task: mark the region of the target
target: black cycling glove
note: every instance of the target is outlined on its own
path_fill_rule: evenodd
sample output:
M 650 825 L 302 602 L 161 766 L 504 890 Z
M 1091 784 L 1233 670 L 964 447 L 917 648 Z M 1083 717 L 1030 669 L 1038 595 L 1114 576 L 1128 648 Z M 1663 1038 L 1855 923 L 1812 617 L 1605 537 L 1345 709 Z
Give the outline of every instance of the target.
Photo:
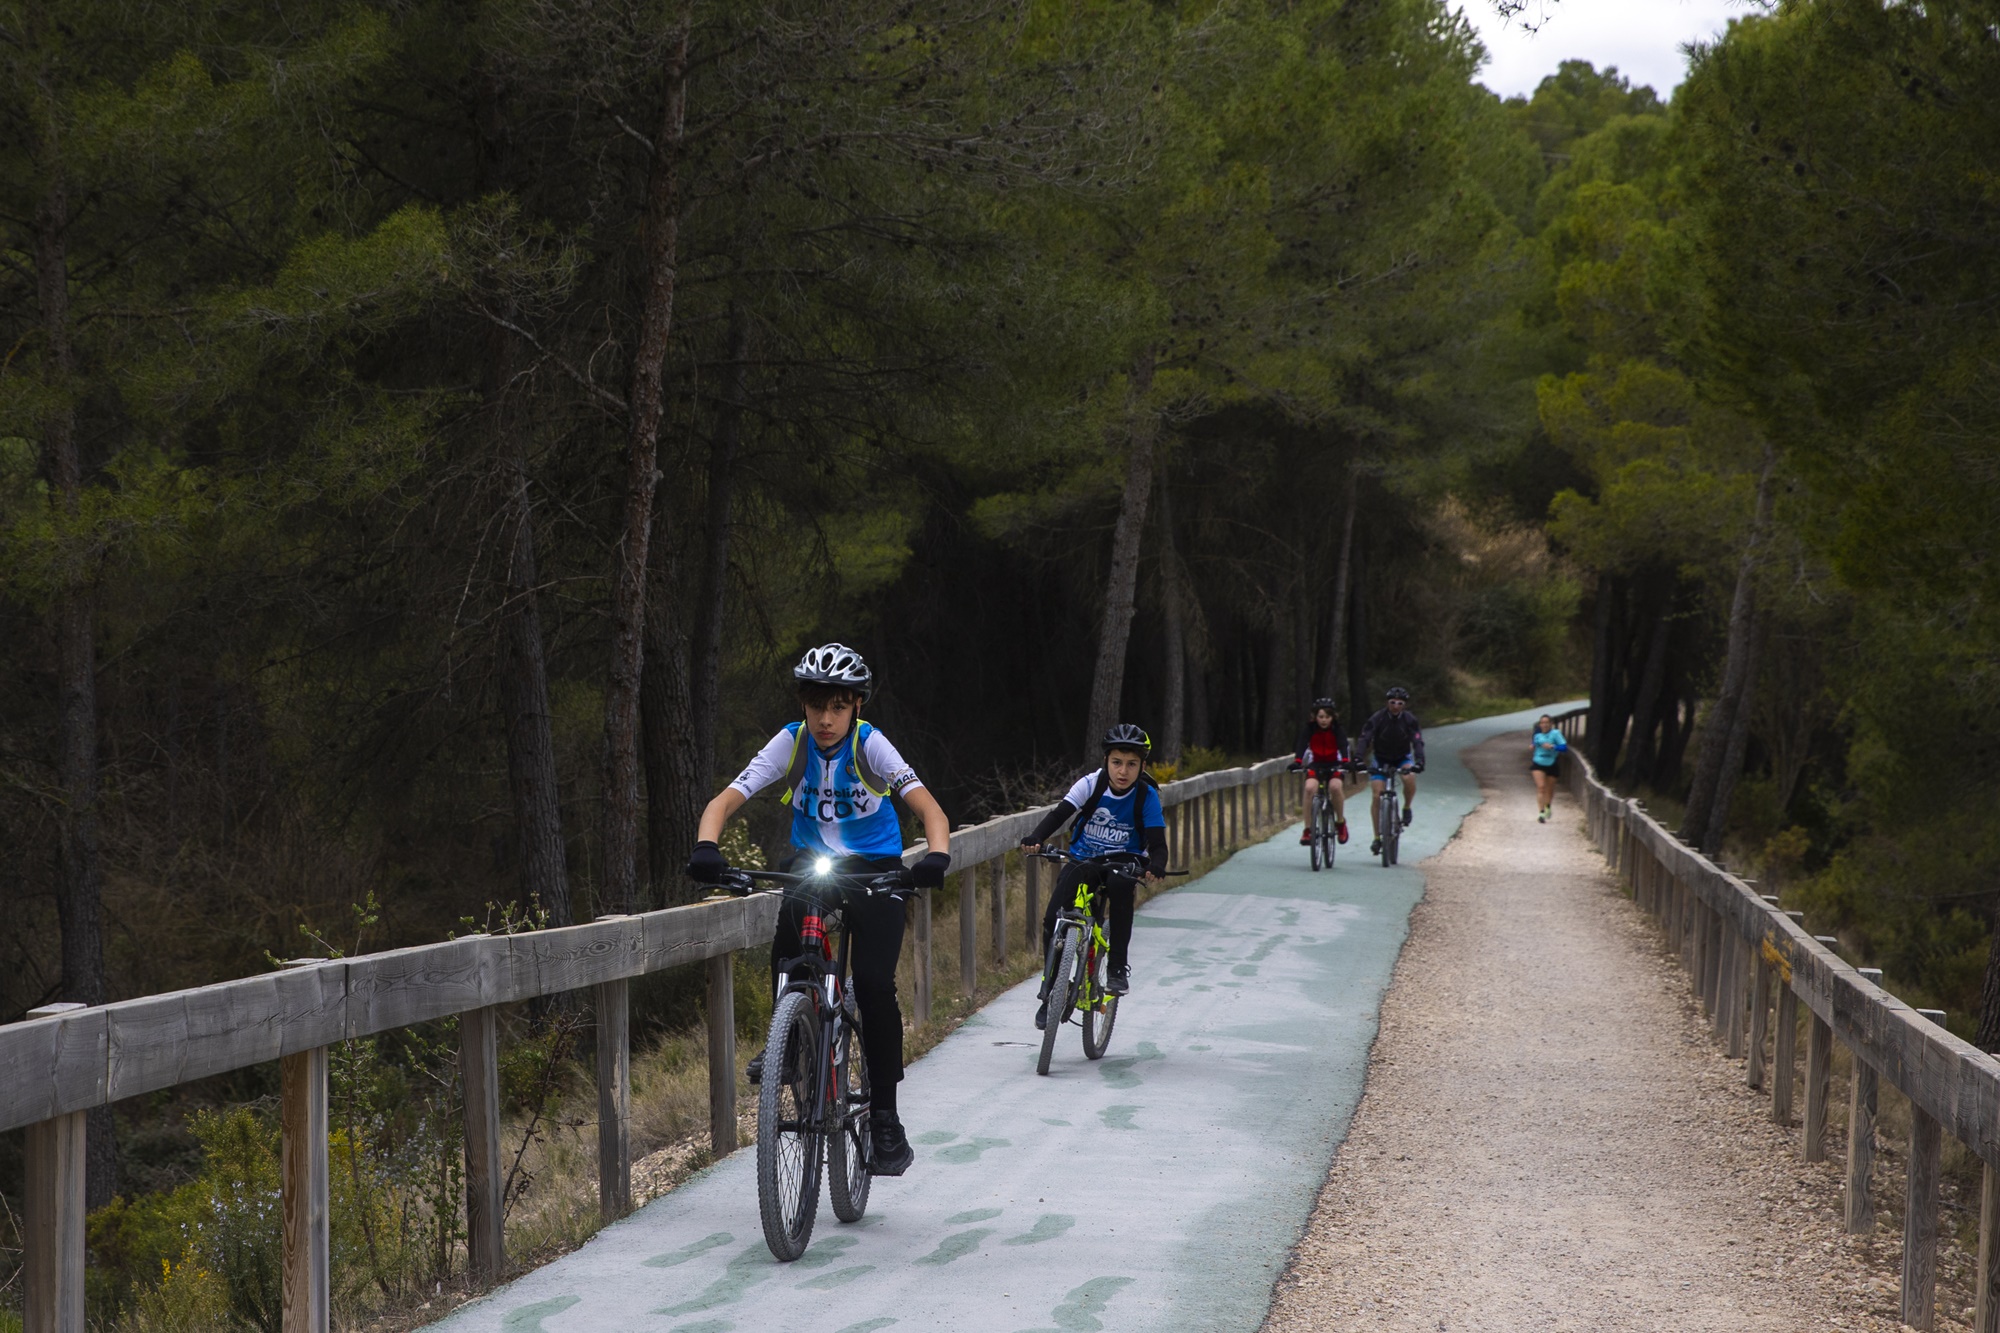
M 911 883 L 920 888 L 938 889 L 943 886 L 945 874 L 951 863 L 950 854 L 942 852 L 929 852 L 910 868 Z
M 720 881 L 729 868 L 727 862 L 714 841 L 702 840 L 695 845 L 685 872 L 697 882 L 712 884 Z

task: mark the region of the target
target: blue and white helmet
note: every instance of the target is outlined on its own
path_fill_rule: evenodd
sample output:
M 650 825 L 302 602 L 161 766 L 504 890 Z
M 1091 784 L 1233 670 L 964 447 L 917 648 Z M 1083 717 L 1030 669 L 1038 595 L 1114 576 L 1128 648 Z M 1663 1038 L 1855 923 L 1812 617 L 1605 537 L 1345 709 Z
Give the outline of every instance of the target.
M 798 682 L 840 687 L 854 690 L 865 703 L 872 694 L 873 674 L 858 652 L 838 642 L 809 649 L 802 657 L 792 673 Z

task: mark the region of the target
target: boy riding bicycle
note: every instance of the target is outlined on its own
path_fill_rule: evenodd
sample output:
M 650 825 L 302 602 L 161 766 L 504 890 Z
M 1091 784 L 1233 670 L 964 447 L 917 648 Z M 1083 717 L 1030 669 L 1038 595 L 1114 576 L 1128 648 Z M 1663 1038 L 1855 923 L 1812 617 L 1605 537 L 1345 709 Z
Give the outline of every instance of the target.
M 1409 692 L 1401 687 L 1391 687 L 1386 693 L 1385 707 L 1369 718 L 1356 744 L 1355 758 L 1367 760 L 1371 785 L 1371 824 L 1375 834 L 1370 854 L 1382 852 L 1381 798 L 1388 781 L 1400 775 L 1404 797 L 1401 823 L 1407 827 L 1412 821 L 1416 786 L 1414 774 L 1423 770 L 1425 757 L 1423 739 L 1417 717 L 1408 710 Z
M 1147 857 L 1147 880 L 1156 880 L 1166 873 L 1168 853 L 1163 813 L 1155 782 L 1145 770 L 1151 738 L 1134 724 L 1118 724 L 1103 737 L 1104 763 L 1100 769 L 1079 779 L 1020 846 L 1034 853 L 1072 817 L 1077 819 L 1070 838 L 1070 851 L 1081 859 L 1128 851 Z M 1135 909 L 1135 886 L 1130 879 L 1103 875 L 1103 868 L 1078 861 L 1065 867 L 1048 902 L 1043 921 L 1042 948 L 1046 957 L 1061 909 L 1075 900 L 1077 888 L 1089 877 L 1100 902 L 1108 900 L 1108 993 L 1121 996 L 1129 990 L 1128 952 Z M 1049 977 L 1045 976 L 1035 1027 L 1045 1028 Z
M 1344 792 L 1341 769 L 1349 762 L 1345 738 L 1341 730 L 1335 700 L 1321 697 L 1314 702 L 1312 715 L 1295 749 L 1295 762 L 1306 771 L 1302 813 L 1306 823 L 1300 839 L 1301 846 L 1310 844 L 1313 832 L 1311 825 L 1313 803 L 1319 784 L 1324 783 L 1335 812 L 1337 840 L 1342 844 L 1347 843 L 1349 835 L 1344 813 Z
M 881 732 L 857 716 L 872 692 L 873 675 L 859 654 L 837 642 L 807 651 L 793 671 L 804 719 L 780 730 L 704 811 L 687 873 L 698 882 L 716 883 L 728 869 L 717 843 L 729 820 L 753 795 L 781 783 L 780 801 L 791 806 L 794 857 L 825 858 L 843 873 L 884 873 L 902 870 L 903 837 L 892 794 L 922 821 L 930 851 L 909 870 L 913 885 L 939 889 L 949 866 L 949 821 L 912 769 Z M 861 1039 L 871 1085 L 870 1127 L 875 1175 L 900 1176 L 915 1158 L 897 1114 L 897 1084 L 902 1076 L 902 1021 L 894 981 L 906 921 L 902 899 L 887 896 L 848 904 L 853 992 L 861 1020 Z M 800 906 L 788 900 L 779 910 L 771 957 L 772 987 L 777 990 L 781 961 L 802 956 Z M 761 1081 L 762 1054 L 750 1061 L 750 1082 Z

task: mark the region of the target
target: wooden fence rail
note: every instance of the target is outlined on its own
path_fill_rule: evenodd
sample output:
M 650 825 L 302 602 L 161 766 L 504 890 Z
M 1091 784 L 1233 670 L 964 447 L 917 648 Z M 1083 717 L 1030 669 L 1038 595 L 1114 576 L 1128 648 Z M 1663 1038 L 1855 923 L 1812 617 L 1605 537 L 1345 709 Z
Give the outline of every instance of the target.
M 717 1156 L 737 1147 L 732 953 L 769 943 L 778 899 L 762 893 L 561 928 L 457 940 L 343 959 L 299 959 L 267 975 L 99 1006 L 52 1004 L 0 1029 L 0 1132 L 25 1127 L 24 1288 L 26 1333 L 85 1333 L 84 1122 L 90 1108 L 265 1062 L 280 1062 L 283 1333 L 326 1333 L 330 1316 L 327 1125 L 328 1048 L 331 1044 L 457 1015 L 465 1099 L 465 1174 L 468 1265 L 476 1280 L 491 1281 L 505 1271 L 499 1144 L 497 1005 L 591 989 L 598 1034 L 600 1204 L 607 1220 L 631 1210 L 627 986 L 633 977 L 706 960 L 711 1132 Z M 1178 866 L 1239 845 L 1253 827 L 1297 806 L 1297 789 L 1282 758 L 1163 784 L 1160 793 Z M 950 847 L 959 884 L 962 980 L 970 994 L 976 974 L 978 882 L 984 877 L 991 899 L 990 944 L 998 958 L 1006 954 L 1005 858 L 1046 814 L 1046 806 L 956 830 Z M 933 997 L 931 894 L 913 901 L 917 1016 L 928 1019 Z M 1039 940 L 1041 867 L 1028 863 L 1025 938 Z M 920 842 L 905 857 L 912 862 L 927 850 Z
M 1751 1043 L 1745 1078 L 1755 1089 L 1770 1084 L 1775 1120 L 1791 1123 L 1798 1007 L 1803 1004 L 1808 1018 L 1803 1149 L 1807 1161 L 1822 1161 L 1833 1043 L 1844 1045 L 1853 1059 L 1847 1153 L 1846 1219 L 1850 1231 L 1867 1232 L 1875 1222 L 1868 1189 L 1874 1157 L 1878 1087 L 1884 1080 L 1906 1096 L 1912 1105 L 1901 1311 L 1903 1323 L 1924 1331 L 1934 1327 L 1939 1162 L 1942 1132 L 1953 1134 L 1985 1163 L 1974 1328 L 1977 1333 L 2000 1333 L 2000 1089 L 2000 1062 L 1947 1032 L 1937 1011 L 1917 1011 L 1880 987 L 1881 972 L 1850 965 L 1835 953 L 1833 938 L 1810 935 L 1801 919 L 1678 839 L 1643 810 L 1599 781 L 1574 745 L 1565 764 L 1566 784 L 1583 809 L 1589 834 L 1641 908 L 1653 916 L 1684 963 L 1718 1038 L 1732 1057 L 1744 1055 L 1746 1025 Z M 1573 743 L 1587 735 L 1587 709 L 1555 719 Z M 1776 1006 L 1773 1077 L 1765 1078 L 1763 1042 L 1772 1003 Z

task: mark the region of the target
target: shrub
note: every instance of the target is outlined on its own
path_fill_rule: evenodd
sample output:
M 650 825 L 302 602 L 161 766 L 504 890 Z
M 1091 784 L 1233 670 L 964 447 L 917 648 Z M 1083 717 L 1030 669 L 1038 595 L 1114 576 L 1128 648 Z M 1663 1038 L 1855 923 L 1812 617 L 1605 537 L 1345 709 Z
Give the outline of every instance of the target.
M 1189 746 L 1184 749 L 1176 776 L 1184 778 L 1229 767 L 1231 763 L 1226 753 L 1218 747 Z

